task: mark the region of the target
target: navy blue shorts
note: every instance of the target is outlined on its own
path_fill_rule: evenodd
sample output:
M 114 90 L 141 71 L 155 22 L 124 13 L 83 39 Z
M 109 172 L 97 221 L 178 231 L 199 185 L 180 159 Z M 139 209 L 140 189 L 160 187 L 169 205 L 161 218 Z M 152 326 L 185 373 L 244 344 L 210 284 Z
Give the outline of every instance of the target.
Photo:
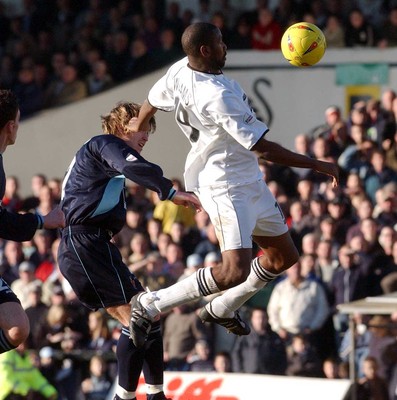
M 6 303 L 9 302 L 16 302 L 20 304 L 19 300 L 15 294 L 8 285 L 1 277 L 0 279 L 0 304 Z
M 87 308 L 94 309 L 105 308 L 129 303 L 132 297 L 139 292 L 144 290 L 137 278 L 131 273 L 122 259 L 120 251 L 111 241 L 111 237 L 108 232 L 99 228 L 76 226 L 64 228 L 58 252 L 58 262 L 61 272 L 68 281 L 79 299 Z

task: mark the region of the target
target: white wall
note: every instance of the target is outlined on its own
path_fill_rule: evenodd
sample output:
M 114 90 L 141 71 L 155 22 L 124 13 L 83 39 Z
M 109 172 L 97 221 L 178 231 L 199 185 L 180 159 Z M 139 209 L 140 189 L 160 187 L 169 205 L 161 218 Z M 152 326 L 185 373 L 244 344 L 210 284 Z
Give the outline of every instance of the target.
M 380 50 L 345 49 L 341 50 L 328 50 L 319 66 L 305 69 L 289 66 L 278 51 L 272 52 L 229 52 L 225 74 L 239 81 L 250 98 L 257 113 L 264 121 L 271 121 L 268 138 L 292 149 L 295 134 L 307 131 L 323 122 L 325 109 L 331 104 L 337 104 L 343 108 L 346 100 L 346 88 L 335 84 L 335 66 L 344 63 L 388 63 L 390 67 L 389 82 L 379 90 L 389 87 L 397 89 L 397 49 L 389 50 Z M 6 173 L 16 175 L 21 179 L 22 192 L 25 196 L 30 189 L 30 181 L 32 174 L 40 172 L 50 177 L 62 177 L 76 150 L 91 136 L 101 133 L 100 115 L 109 111 L 117 101 L 124 100 L 143 102 L 151 85 L 165 72 L 162 70 L 104 93 L 58 109 L 47 110 L 38 115 L 21 123 L 16 145 L 8 148 L 4 156 Z M 182 177 L 185 156 L 190 146 L 175 124 L 172 113 L 157 112 L 157 132 L 151 138 L 143 153 L 146 158 L 161 165 L 168 177 Z
M 227 373 L 223 374 L 207 372 L 198 373 L 190 372 L 166 372 L 164 374 L 164 392 L 174 400 L 186 400 L 190 399 L 203 400 L 248 400 L 257 399 L 263 400 L 267 399 L 288 400 L 294 399 L 301 400 L 343 400 L 351 384 L 348 380 L 340 379 L 336 380 L 330 379 L 275 376 L 256 374 Z M 141 377 L 137 392 L 137 399 L 142 400 L 146 398 L 143 376 Z

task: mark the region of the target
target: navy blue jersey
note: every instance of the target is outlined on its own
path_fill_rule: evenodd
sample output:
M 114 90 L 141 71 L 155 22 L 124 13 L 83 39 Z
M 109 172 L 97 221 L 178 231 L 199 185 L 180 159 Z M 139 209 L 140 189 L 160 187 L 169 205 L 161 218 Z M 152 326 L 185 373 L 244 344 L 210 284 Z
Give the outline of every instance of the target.
M 65 214 L 66 225 L 85 225 L 98 227 L 115 233 L 119 232 L 125 223 L 126 209 L 124 188 L 126 178 L 158 193 L 160 199 L 165 200 L 171 194 L 172 182 L 163 176 L 163 171 L 159 166 L 146 160 L 123 140 L 113 135 L 104 134 L 92 138 L 81 147 L 74 158 L 66 174 L 63 184 L 61 207 Z
M 0 154 L 0 238 L 16 241 L 29 241 L 34 235 L 38 226 L 38 219 L 36 215 L 31 213 L 21 214 L 7 211 L 7 210 L 1 207 L 1 200 L 3 199 L 5 192 L 6 176 L 4 171 L 2 154 Z

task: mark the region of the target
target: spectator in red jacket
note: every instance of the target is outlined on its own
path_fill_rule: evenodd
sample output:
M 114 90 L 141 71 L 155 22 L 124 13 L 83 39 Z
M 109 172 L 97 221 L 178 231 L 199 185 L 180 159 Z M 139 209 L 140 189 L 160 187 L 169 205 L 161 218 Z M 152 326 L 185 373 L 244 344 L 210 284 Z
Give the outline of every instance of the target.
M 282 31 L 280 25 L 275 21 L 273 17 L 273 13 L 267 8 L 260 8 L 258 11 L 258 22 L 253 26 L 252 33 L 252 49 L 257 50 L 268 50 L 279 49 L 282 35 Z

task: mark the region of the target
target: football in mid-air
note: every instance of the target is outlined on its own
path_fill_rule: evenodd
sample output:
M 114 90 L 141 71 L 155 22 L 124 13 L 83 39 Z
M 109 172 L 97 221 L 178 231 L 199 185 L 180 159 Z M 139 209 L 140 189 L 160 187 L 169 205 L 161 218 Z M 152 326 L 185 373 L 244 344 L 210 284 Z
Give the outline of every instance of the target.
M 324 34 L 316 25 L 306 22 L 300 22 L 294 24 L 287 28 L 282 37 L 281 42 L 281 50 L 284 57 L 291 64 L 298 67 L 306 67 L 313 66 L 321 60 L 326 50 L 326 40 Z

